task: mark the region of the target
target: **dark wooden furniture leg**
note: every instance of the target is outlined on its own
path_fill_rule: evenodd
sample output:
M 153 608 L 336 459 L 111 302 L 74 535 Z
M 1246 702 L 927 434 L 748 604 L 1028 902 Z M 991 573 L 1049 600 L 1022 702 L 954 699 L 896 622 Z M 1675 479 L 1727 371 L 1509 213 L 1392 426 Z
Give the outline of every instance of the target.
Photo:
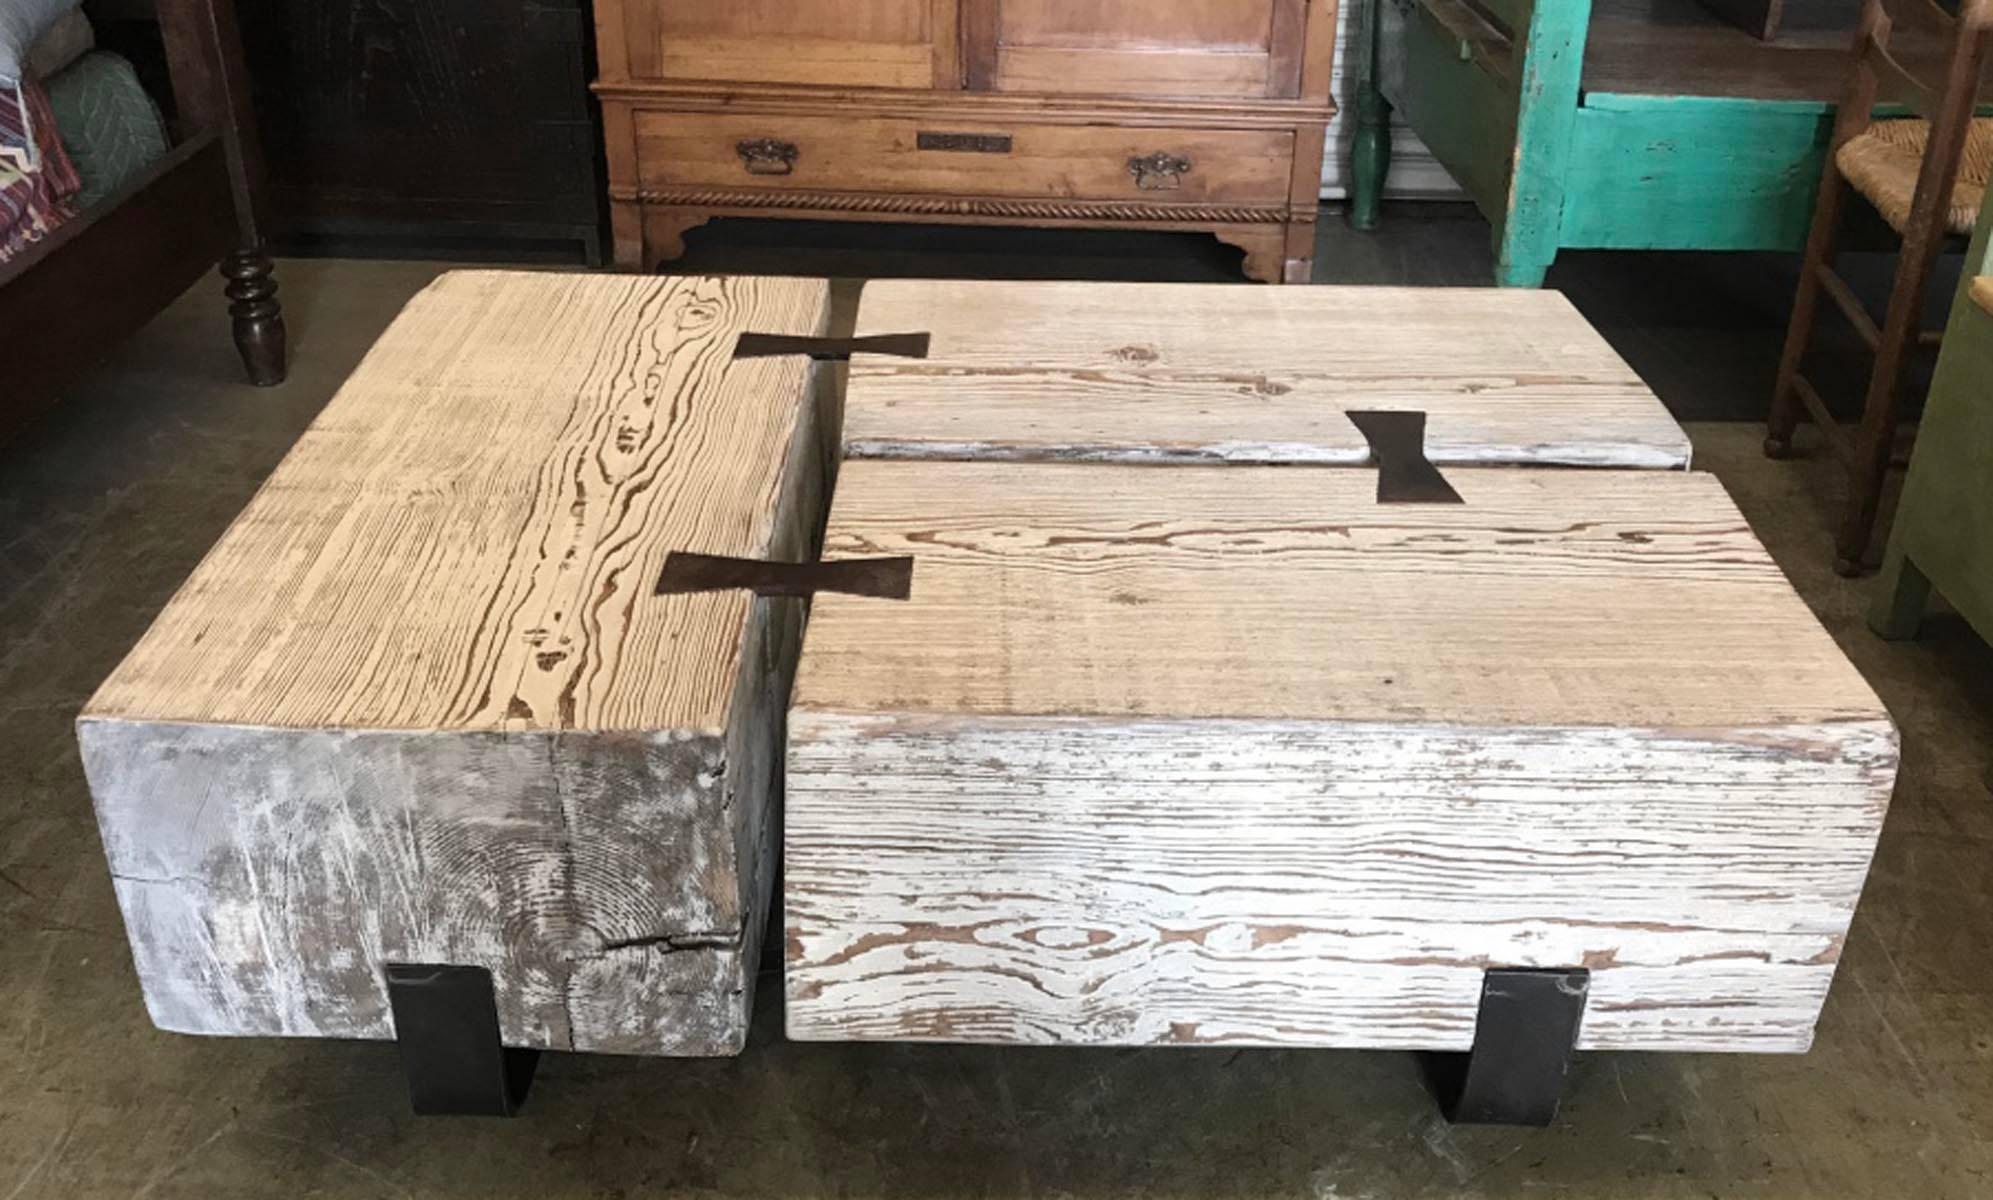
M 1812 407 L 1831 446 L 1838 446 L 1834 429 L 1825 421 L 1825 404 L 1807 405 L 1806 400 L 1813 387 L 1803 374 L 1803 365 L 1817 317 L 1824 276 L 1836 264 L 1843 211 L 1849 189 L 1841 173 L 1836 153 L 1841 145 L 1862 133 L 1871 123 L 1877 88 L 1872 76 L 1858 68 L 1852 71 L 1841 99 L 1825 160 L 1809 237 L 1803 254 L 1801 273 L 1770 410 L 1765 453 L 1776 460 L 1788 456 L 1799 419 Z M 1873 35 L 1876 15 L 1872 9 L 1864 11 L 1863 43 Z
M 227 149 L 238 236 L 237 248 L 221 264 L 237 347 L 251 381 L 260 387 L 282 383 L 287 371 L 286 330 L 272 264 L 265 251 L 263 232 L 264 171 L 233 0 L 158 0 L 158 11 L 180 122 L 216 132 Z
M 1848 464 L 1850 489 L 1837 539 L 1836 573 L 1851 577 L 1863 572 L 1893 451 L 1901 411 L 1904 375 L 1918 343 L 1925 290 L 1944 236 L 1938 195 L 1920 194 L 1902 250 L 1852 456 Z M 1926 173 L 1946 151 L 1935 144 L 1925 163 Z M 1956 149 L 1944 189 L 1948 200 L 1950 174 L 1955 172 Z
M 225 258 L 219 270 L 227 281 L 224 291 L 230 302 L 234 339 L 252 384 L 271 387 L 284 381 L 287 371 L 286 327 L 277 295 L 278 290 L 272 260 L 258 248 L 233 251 Z
M 1800 388 L 1809 386 L 1800 372 L 1811 341 L 1821 290 L 1821 268 L 1832 266 L 1836 259 L 1846 187 L 1830 152 L 1808 240 L 1803 256 L 1800 277 L 1776 382 L 1764 450 L 1768 457 L 1781 460 L 1790 454 L 1792 440 L 1803 410 Z

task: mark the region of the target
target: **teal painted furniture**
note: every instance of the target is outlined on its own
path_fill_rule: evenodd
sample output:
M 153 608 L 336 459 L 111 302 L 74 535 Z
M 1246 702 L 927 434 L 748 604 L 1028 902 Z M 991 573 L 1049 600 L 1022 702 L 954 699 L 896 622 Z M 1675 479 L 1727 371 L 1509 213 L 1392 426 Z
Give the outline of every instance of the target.
M 1993 642 L 1993 244 L 1993 204 L 1985 204 L 1982 211 L 1948 327 L 1891 536 L 1870 625 L 1885 638 L 1913 638 L 1935 588 L 1987 639 Z
M 1689 0 L 1363 0 L 1365 21 L 1350 217 L 1358 229 L 1372 227 L 1390 150 L 1386 127 L 1394 113 L 1408 122 L 1493 224 L 1499 284 L 1535 288 L 1561 249 L 1800 250 L 1804 244 L 1830 130 L 1832 102 L 1843 88 L 1858 0 L 1811 0 L 1800 27 L 1795 6 L 1777 43 L 1765 43 Z

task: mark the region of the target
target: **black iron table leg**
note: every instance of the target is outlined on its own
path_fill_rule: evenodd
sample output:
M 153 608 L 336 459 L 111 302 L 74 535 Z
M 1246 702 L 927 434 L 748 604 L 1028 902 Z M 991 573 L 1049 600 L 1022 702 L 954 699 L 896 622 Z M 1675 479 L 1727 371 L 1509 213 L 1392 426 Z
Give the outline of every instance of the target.
M 1498 969 L 1485 973 L 1473 1048 L 1469 1054 L 1431 1055 L 1429 1062 L 1433 1086 L 1449 1121 L 1468 1124 L 1549 1125 L 1556 1116 L 1588 997 L 1589 971 L 1582 969 Z
M 428 964 L 388 964 L 385 971 L 397 1040 L 415 1113 L 427 1116 L 514 1116 L 525 1098 L 538 1058 L 538 1051 L 507 1048 L 502 1044 L 491 972 L 484 968 Z

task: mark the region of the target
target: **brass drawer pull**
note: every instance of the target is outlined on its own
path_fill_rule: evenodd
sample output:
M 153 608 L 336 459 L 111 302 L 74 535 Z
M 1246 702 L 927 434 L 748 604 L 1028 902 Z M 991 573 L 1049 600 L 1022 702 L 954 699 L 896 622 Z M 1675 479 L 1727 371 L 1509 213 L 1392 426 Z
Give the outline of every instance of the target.
M 749 173 L 759 175 L 791 175 L 799 155 L 799 147 L 792 142 L 764 138 L 740 141 L 736 149 Z
M 1159 152 L 1146 156 L 1131 157 L 1128 162 L 1128 171 L 1136 180 L 1138 188 L 1145 191 L 1178 190 L 1182 185 L 1182 177 L 1193 169 L 1193 163 L 1186 157 Z

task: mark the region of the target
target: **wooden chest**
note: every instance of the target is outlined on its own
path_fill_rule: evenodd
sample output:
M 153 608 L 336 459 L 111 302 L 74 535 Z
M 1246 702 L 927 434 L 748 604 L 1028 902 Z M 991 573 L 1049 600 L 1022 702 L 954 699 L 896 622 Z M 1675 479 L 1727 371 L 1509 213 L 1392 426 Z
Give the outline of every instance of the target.
M 503 1040 L 511 1046 L 665 1055 L 732 1054 L 744 1041 L 770 875 L 781 720 L 801 619 L 800 602 L 729 593 L 663 597 L 651 593 L 669 551 L 796 559 L 807 555 L 822 515 L 823 423 L 807 358 L 733 359 L 737 333 L 819 334 L 828 308 L 826 286 L 816 281 L 582 276 L 476 272 L 445 275 L 409 306 L 82 714 L 78 736 L 150 1014 L 163 1029 L 203 1034 L 392 1038 L 384 966 L 434 963 L 490 970 Z
M 1498 967 L 1589 970 L 1581 1048 L 1800 1051 L 1809 1045 L 1883 821 L 1897 766 L 1897 737 L 1879 702 L 1789 586 L 1715 479 L 1680 467 L 1688 445 L 1663 410 L 1555 298 L 1523 293 L 1328 294 L 1272 320 L 1281 342 L 1128 292 L 1081 317 L 1105 292 L 1069 291 L 1029 314 L 1017 299 L 966 286 L 953 303 L 881 287 L 867 293 L 864 328 L 933 327 L 929 363 L 859 361 L 847 404 L 850 448 L 913 461 L 846 460 L 831 513 L 825 557 L 913 556 L 909 601 L 818 597 L 791 707 L 785 838 L 788 1024 L 794 1038 L 1102 1044 L 1217 1044 L 1465 1050 L 1474 1039 L 1485 974 Z M 1432 456 L 1460 503 L 1386 503 L 1348 415 L 1357 403 L 1427 412 Z M 1136 464 L 1238 457 L 1282 465 Z M 1027 326 L 1007 362 L 996 342 Z
M 598 0 L 595 10 L 617 261 L 646 269 L 682 253 L 684 232 L 717 216 L 733 216 L 1206 230 L 1246 250 L 1246 273 L 1266 281 L 1305 281 L 1310 275 L 1330 97 L 1336 0 L 1206 0 L 1172 3 L 1101 0 L 1083 5 L 1035 0 L 768 0 L 718 5 L 669 0 Z

